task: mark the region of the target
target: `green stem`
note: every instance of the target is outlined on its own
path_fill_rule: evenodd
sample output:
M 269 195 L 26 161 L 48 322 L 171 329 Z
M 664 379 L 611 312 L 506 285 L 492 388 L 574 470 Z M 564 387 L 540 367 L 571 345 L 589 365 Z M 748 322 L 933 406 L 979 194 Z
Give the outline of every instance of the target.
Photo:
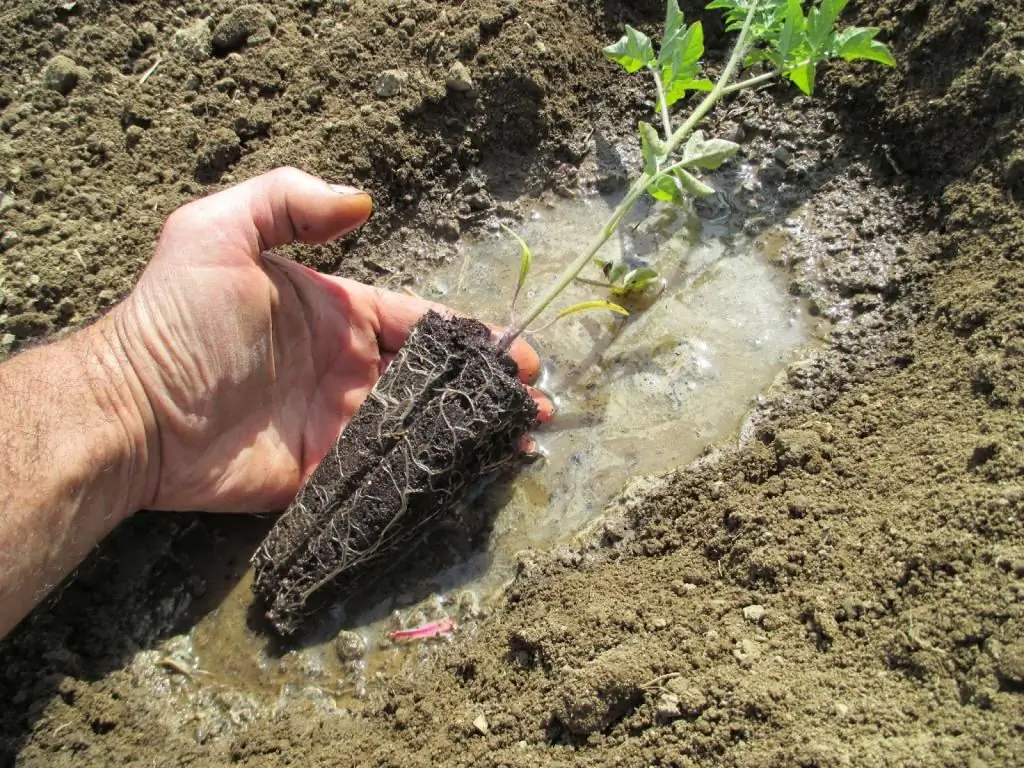
M 602 246 L 609 240 L 632 207 L 645 193 L 658 176 L 645 171 L 634 183 L 604 225 L 588 249 L 568 266 L 559 276 L 554 284 L 536 303 L 526 316 L 506 331 L 495 346 L 498 353 L 505 353 L 518 336 L 522 334 L 575 279 L 591 262 Z M 735 47 L 720 78 L 713 89 L 709 92 L 682 126 L 672 133 L 667 133 L 667 156 L 683 142 L 713 107 L 728 93 L 727 86 L 744 56 L 751 25 L 760 0 L 754 0 L 741 30 Z M 663 110 L 663 117 L 667 122 L 667 110 Z
M 723 95 L 728 95 L 738 91 L 757 86 L 769 82 L 781 74 L 780 70 L 772 70 L 770 72 L 735 83 L 723 89 Z
M 660 72 L 655 68 L 649 68 L 654 78 L 658 100 L 662 118 L 665 138 L 667 141 L 672 135 L 672 130 L 668 107 L 663 83 Z

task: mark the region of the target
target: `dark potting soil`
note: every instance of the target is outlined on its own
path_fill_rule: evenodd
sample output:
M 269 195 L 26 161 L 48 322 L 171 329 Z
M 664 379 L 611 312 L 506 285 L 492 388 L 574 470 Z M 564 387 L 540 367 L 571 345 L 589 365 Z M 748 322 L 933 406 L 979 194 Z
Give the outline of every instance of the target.
M 431 311 L 414 326 L 409 339 L 368 396 L 362 406 L 252 558 L 255 566 L 254 594 L 267 606 L 266 616 L 277 631 L 287 634 L 297 630 L 301 618 L 329 594 L 373 576 L 373 567 L 405 550 L 431 523 L 451 511 L 467 491 L 519 457 L 519 441 L 536 420 L 536 405 L 518 379 L 515 361 L 496 352 L 487 327 L 471 319 L 444 318 Z

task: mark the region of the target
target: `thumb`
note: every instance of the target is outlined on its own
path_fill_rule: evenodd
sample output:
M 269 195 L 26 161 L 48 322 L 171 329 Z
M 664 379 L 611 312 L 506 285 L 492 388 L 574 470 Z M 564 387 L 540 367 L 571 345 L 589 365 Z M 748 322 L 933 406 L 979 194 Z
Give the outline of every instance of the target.
M 295 168 L 285 167 L 276 169 L 206 198 L 204 202 L 209 219 L 245 229 L 244 235 L 256 243 L 261 252 L 297 241 L 312 244 L 328 242 L 355 229 L 368 219 L 372 210 L 372 201 L 368 194 L 352 187 L 333 185 Z

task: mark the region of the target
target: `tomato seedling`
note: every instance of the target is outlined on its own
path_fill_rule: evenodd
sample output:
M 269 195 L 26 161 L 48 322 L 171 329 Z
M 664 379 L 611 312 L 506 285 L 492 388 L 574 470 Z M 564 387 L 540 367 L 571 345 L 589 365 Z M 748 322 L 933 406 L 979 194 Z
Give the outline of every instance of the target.
M 709 138 L 696 127 L 719 102 L 734 93 L 784 78 L 812 96 L 820 64 L 832 60 L 871 60 L 891 67 L 896 63 L 887 47 L 876 39 L 879 29 L 868 27 L 837 28 L 838 20 L 849 0 L 815 0 L 806 11 L 802 0 L 713 0 L 706 7 L 725 12 L 726 30 L 739 35 L 720 76 L 713 82 L 703 75 L 704 35 L 700 21 L 686 25 L 677 0 L 667 0 L 664 28 L 658 51 L 649 36 L 627 24 L 623 38 L 604 49 L 605 56 L 629 73 L 648 71 L 654 88 L 660 127 L 641 121 L 638 130 L 644 168 L 587 249 L 571 263 L 520 321 L 513 315 L 511 327 L 498 342 L 498 350 L 504 352 L 592 262 L 600 267 L 614 296 L 642 291 L 661 277 L 653 267 L 620 259 L 607 261 L 596 258 L 599 250 L 614 234 L 630 210 L 644 196 L 679 205 L 687 205 L 694 198 L 716 193 L 701 176 L 702 171 L 714 171 L 739 150 L 739 144 L 720 138 Z M 671 107 L 691 93 L 705 93 L 684 122 L 674 125 Z M 526 243 L 516 235 L 521 250 L 521 266 L 515 296 L 519 296 L 532 264 L 532 255 Z M 625 313 L 622 308 L 610 302 L 590 301 L 563 310 L 558 317 L 597 307 Z M 746 69 L 748 76 L 733 80 Z

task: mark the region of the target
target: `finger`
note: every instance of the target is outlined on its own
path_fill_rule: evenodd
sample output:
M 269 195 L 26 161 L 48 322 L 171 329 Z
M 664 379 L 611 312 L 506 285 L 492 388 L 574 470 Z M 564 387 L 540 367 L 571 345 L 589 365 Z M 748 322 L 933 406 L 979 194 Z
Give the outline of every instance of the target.
M 365 285 L 361 283 L 343 278 L 331 278 L 339 283 L 354 297 L 371 302 L 376 314 L 376 332 L 382 351 L 396 353 L 406 341 L 412 328 L 427 311 L 432 310 L 446 317 L 463 315 L 442 304 L 407 294 L 394 292 Z M 539 355 L 524 339 L 518 338 L 510 348 L 509 354 L 518 366 L 520 379 L 525 383 L 534 380 L 539 374 L 541 365 Z M 495 341 L 505 329 L 489 324 Z
M 366 221 L 372 210 L 372 200 L 366 193 L 351 187 L 329 184 L 321 179 L 294 168 L 276 169 L 199 201 L 197 205 L 205 206 L 207 216 L 215 222 L 240 227 L 249 238 L 253 239 L 260 252 L 297 241 L 314 244 L 330 241 L 356 228 Z
M 550 422 L 554 418 L 555 412 L 555 406 L 553 401 L 546 395 L 539 390 L 527 384 L 526 389 L 537 405 L 537 421 L 542 424 Z
M 392 363 L 396 355 L 393 353 L 389 353 L 381 352 L 380 359 L 378 365 L 378 374 L 382 375 Z
M 535 380 L 540 373 L 541 363 L 539 356 L 535 349 L 520 336 L 513 343 L 508 352 L 517 365 L 519 378 L 524 384 Z M 493 337 L 496 341 L 505 330 L 491 325 Z

